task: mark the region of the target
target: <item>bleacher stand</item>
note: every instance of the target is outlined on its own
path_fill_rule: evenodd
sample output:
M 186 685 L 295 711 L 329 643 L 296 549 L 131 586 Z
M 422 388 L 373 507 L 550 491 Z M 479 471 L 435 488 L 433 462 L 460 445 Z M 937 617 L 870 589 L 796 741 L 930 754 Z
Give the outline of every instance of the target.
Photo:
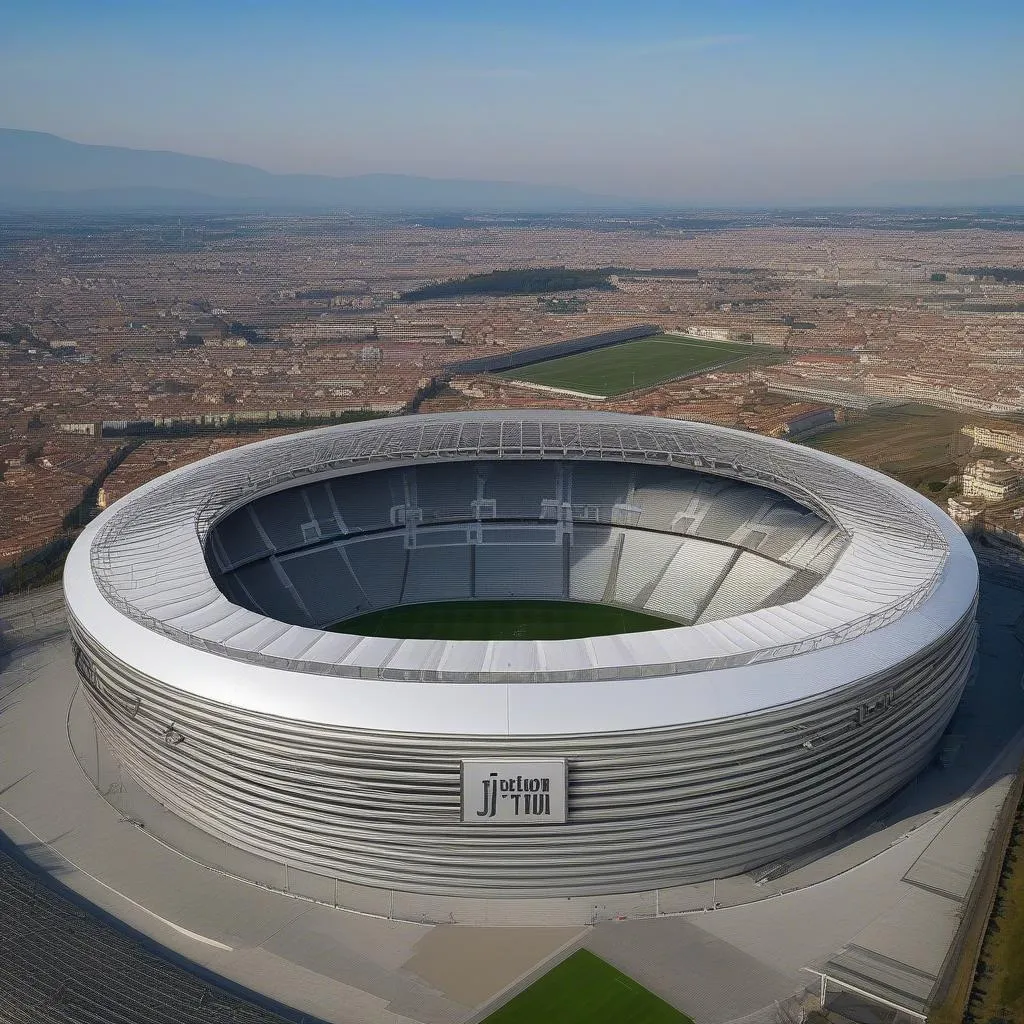
M 338 547 L 328 544 L 310 550 L 295 552 L 280 559 L 280 563 L 309 614 L 309 624 L 315 626 L 333 625 L 345 618 L 369 610 L 370 602 L 362 596 L 362 590 Z
M 736 558 L 736 550 L 726 546 L 687 538 L 679 542 L 677 551 L 658 580 L 644 607 L 653 614 L 662 614 L 691 622 L 710 599 L 714 590 L 721 582 L 727 570 Z
M 607 589 L 617 543 L 621 537 L 621 532 L 605 527 L 577 527 L 570 555 L 570 597 L 577 601 L 595 603 L 601 602 Z
M 726 488 L 717 494 L 709 509 L 691 529 L 691 533 L 702 538 L 732 543 L 736 534 L 746 535 L 748 524 L 757 519 L 758 514 L 775 503 L 772 497 L 767 498 L 761 490 L 740 485 Z
M 478 546 L 476 552 L 476 597 L 481 598 L 557 599 L 566 597 L 564 590 L 563 550 L 560 545 L 518 544 L 514 545 L 489 544 Z
M 623 465 L 595 465 L 587 463 L 567 464 L 565 477 L 568 494 L 567 500 L 571 501 L 574 517 L 606 523 L 611 522 L 611 509 L 617 503 L 628 502 L 630 494 L 632 469 Z M 587 508 L 594 509 L 595 515 L 586 515 Z
M 466 600 L 472 596 L 471 558 L 471 548 L 464 543 L 459 546 L 418 547 L 409 551 L 409 567 L 401 602 L 407 604 L 445 600 Z
M 759 552 L 773 558 L 785 560 L 787 553 L 811 538 L 822 525 L 817 516 L 794 507 L 778 507 L 760 520 L 769 531 L 767 537 L 758 547 Z
M 555 463 L 531 462 L 494 462 L 487 464 L 487 472 L 483 497 L 495 499 L 496 505 L 496 517 L 502 519 L 539 519 L 541 515 L 541 503 L 543 499 L 556 497 Z
M 473 519 L 472 503 L 477 497 L 477 466 L 473 464 L 447 464 L 436 467 L 432 472 L 416 473 L 418 501 L 424 512 L 424 523 L 445 522 Z
M 380 609 L 394 606 L 400 603 L 407 556 L 403 536 L 384 535 L 362 540 L 357 539 L 345 543 L 341 549 L 348 560 L 355 578 L 374 609 Z
M 359 532 L 379 530 L 389 526 L 389 511 L 394 503 L 389 479 L 397 475 L 397 471 L 390 470 L 342 477 L 330 481 L 328 486 L 335 503 L 350 532 Z
M 644 510 L 639 524 L 642 528 L 659 531 L 676 531 L 678 519 L 696 520 L 709 510 L 716 494 L 727 487 L 730 482 L 683 471 L 677 471 L 662 467 L 641 467 L 636 472 L 632 502 Z
M 272 550 L 264 536 L 260 531 L 254 516 L 252 506 L 246 506 L 236 512 L 225 521 L 224 528 L 215 531 L 211 543 L 211 549 L 221 569 L 226 570 L 268 556 Z
M 699 616 L 697 622 L 713 621 L 748 612 L 752 608 L 761 607 L 775 594 L 781 592 L 796 574 L 796 570 L 748 552 L 742 552 Z
M 289 589 L 280 585 L 273 566 L 268 559 L 248 564 L 233 573 L 240 586 L 251 596 L 259 611 L 263 614 L 282 621 L 309 625 L 308 621 Z
M 523 598 L 605 602 L 651 612 L 684 624 L 710 621 L 803 596 L 835 564 L 847 541 L 835 527 L 788 497 L 753 484 L 672 467 L 563 461 L 474 460 L 463 463 L 426 464 L 350 475 L 275 492 L 233 512 L 210 532 L 209 561 L 229 600 L 283 621 L 325 629 L 368 611 L 435 600 Z
M 275 552 L 286 552 L 302 546 L 306 543 L 301 530 L 301 524 L 309 520 L 309 514 L 300 489 L 291 489 L 273 493 L 253 504 L 253 512 L 263 533 L 269 540 Z
M 679 549 L 682 542 L 681 538 L 639 531 L 626 531 L 615 584 L 614 603 L 624 605 L 642 605 L 641 593 L 654 586 Z
M 300 489 L 308 511 L 308 521 L 316 523 L 320 536 L 324 539 L 331 539 L 343 535 L 347 531 L 344 521 L 336 507 L 332 504 L 330 492 L 326 484 L 321 483 Z

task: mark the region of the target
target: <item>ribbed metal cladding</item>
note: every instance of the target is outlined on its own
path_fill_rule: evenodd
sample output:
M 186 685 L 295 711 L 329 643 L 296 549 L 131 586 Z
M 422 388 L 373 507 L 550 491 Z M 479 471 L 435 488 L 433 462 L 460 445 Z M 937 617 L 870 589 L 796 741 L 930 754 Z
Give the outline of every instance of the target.
M 686 726 L 625 732 L 534 737 L 386 733 L 275 718 L 202 699 L 140 674 L 96 641 L 71 617 L 78 669 L 99 731 L 126 770 L 170 810 L 231 844 L 272 859 L 359 884 L 449 896 L 547 896 L 637 891 L 728 876 L 795 853 L 857 818 L 910 780 L 929 761 L 968 680 L 976 643 L 974 605 L 941 639 L 880 677 L 854 679 L 816 698 L 739 717 Z M 566 757 L 569 767 L 569 822 L 542 826 L 463 825 L 460 821 L 460 757 Z
M 962 534 L 935 506 L 876 472 L 788 443 L 709 426 L 602 413 L 528 411 L 431 415 L 309 432 L 225 452 L 143 486 L 90 523 L 69 555 L 65 584 L 79 670 L 98 729 L 128 773 L 174 813 L 240 849 L 348 883 L 434 896 L 541 897 L 641 891 L 731 875 L 792 856 L 875 808 L 930 760 L 970 675 L 975 648 L 976 564 Z M 409 552 L 436 523 L 419 505 L 420 484 L 464 519 L 466 502 L 430 480 L 444 462 L 534 461 L 553 479 L 560 520 L 588 528 L 590 505 L 578 513 L 566 498 L 566 473 L 579 483 L 600 462 L 612 474 L 697 473 L 778 491 L 837 530 L 836 560 L 809 558 L 821 579 L 810 591 L 745 612 L 650 633 L 544 643 L 415 641 L 321 632 L 334 607 L 296 618 L 222 594 L 210 571 L 235 571 L 252 553 L 217 554 L 219 524 L 268 494 L 299 488 L 304 509 L 284 495 L 273 502 L 283 518 L 252 523 L 280 563 L 308 544 L 351 532 L 346 510 L 311 488 L 344 476 L 359 530 L 356 476 L 396 469 L 403 489 L 379 494 L 389 514 L 375 529 L 409 529 Z M 460 760 L 467 757 L 528 760 L 564 758 L 568 766 L 568 816 L 565 824 L 463 824 L 460 812 Z M 486 486 L 513 495 L 502 515 L 545 518 L 549 498 L 529 508 L 488 473 Z M 723 499 L 723 519 L 708 534 L 713 543 L 743 543 L 725 529 L 743 509 Z M 279 583 L 298 592 L 299 584 L 270 561 Z M 477 519 L 493 495 L 477 489 Z M 676 531 L 675 514 L 651 528 Z

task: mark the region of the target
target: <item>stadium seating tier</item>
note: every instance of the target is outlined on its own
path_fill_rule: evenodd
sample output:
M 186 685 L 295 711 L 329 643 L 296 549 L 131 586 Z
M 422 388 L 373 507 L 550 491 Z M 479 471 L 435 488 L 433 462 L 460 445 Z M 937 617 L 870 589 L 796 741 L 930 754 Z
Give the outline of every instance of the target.
M 784 495 L 756 485 L 668 467 L 564 461 L 480 460 L 394 468 L 347 475 L 272 492 L 232 512 L 209 532 L 208 561 L 223 592 L 233 602 L 287 622 L 324 629 L 366 612 L 412 603 L 473 598 L 554 599 L 614 604 L 667 617 L 684 625 L 737 615 L 806 594 L 839 558 L 845 539 L 833 525 Z

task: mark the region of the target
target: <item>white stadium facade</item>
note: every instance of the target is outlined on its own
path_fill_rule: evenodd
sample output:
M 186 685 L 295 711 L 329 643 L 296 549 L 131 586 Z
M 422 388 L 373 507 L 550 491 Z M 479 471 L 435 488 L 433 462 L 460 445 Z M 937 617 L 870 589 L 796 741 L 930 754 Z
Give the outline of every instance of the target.
M 225 842 L 270 860 L 361 886 L 454 897 L 542 897 L 641 891 L 739 874 L 804 851 L 870 811 L 928 765 L 968 681 L 976 646 L 977 563 L 963 534 L 933 503 L 875 471 L 787 442 L 702 424 L 600 413 L 529 411 L 424 415 L 337 426 L 251 444 L 171 472 L 115 503 L 86 528 L 68 557 L 64 585 L 78 669 L 98 731 L 128 774 L 170 811 Z M 678 623 L 671 629 L 555 641 L 398 639 L 327 630 L 357 615 L 405 604 L 487 598 L 575 601 L 637 609 Z

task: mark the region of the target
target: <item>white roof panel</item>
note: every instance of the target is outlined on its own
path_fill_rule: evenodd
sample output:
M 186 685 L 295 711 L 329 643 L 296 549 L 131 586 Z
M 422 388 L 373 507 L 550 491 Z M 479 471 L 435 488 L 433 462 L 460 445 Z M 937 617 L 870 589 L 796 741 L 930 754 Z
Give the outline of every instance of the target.
M 970 611 L 977 588 L 977 565 L 962 533 L 933 503 L 881 474 L 795 444 L 712 426 L 600 413 L 524 411 L 419 416 L 345 425 L 264 441 L 202 460 L 145 485 L 115 504 L 85 529 L 68 558 L 64 583 L 70 611 L 80 626 L 124 660 L 173 686 L 270 714 L 370 728 L 479 733 L 518 731 L 549 733 L 659 726 L 751 711 L 811 696 L 883 668 L 948 631 Z M 564 641 L 453 642 L 360 637 L 277 623 L 236 607 L 220 594 L 206 566 L 202 545 L 212 523 L 263 493 L 313 480 L 395 464 L 494 456 L 499 439 L 507 458 L 582 458 L 670 465 L 740 479 L 783 492 L 835 524 L 851 541 L 826 579 L 798 601 L 691 627 Z

